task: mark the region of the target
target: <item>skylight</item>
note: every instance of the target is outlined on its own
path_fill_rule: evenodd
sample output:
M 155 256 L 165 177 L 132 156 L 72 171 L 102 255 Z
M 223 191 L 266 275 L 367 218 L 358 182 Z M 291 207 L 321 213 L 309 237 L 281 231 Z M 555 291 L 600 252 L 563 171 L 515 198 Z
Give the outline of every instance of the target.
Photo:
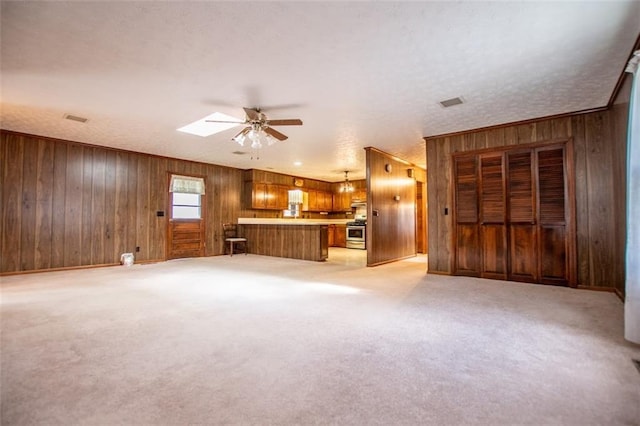
M 212 135 L 245 123 L 244 121 L 235 117 L 229 116 L 222 113 L 216 112 L 178 129 L 178 131 L 204 137 Z M 216 123 L 208 122 L 205 120 L 211 120 L 230 121 L 233 123 Z

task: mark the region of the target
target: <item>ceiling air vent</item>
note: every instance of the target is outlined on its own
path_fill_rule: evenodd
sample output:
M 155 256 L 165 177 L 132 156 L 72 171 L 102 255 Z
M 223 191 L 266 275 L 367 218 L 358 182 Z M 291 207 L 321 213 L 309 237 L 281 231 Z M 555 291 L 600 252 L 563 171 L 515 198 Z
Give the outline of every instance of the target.
M 83 123 L 85 123 L 89 120 L 86 118 L 77 116 L 69 114 L 65 114 L 64 117 L 66 119 Z
M 238 151 L 233 151 L 232 154 L 239 155 L 246 155 L 247 153 L 248 152 Z
M 440 103 L 442 107 L 446 108 L 451 107 L 457 105 L 459 105 L 463 103 L 462 99 L 459 97 L 455 97 L 457 98 L 454 98 L 438 102 Z

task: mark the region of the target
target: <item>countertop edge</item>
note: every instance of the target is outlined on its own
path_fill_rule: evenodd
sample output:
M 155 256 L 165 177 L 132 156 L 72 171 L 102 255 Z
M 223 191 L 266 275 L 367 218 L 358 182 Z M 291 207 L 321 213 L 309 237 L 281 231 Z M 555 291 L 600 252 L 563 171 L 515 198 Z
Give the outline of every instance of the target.
M 319 219 L 292 219 L 270 218 L 238 218 L 238 225 L 298 225 L 305 226 L 338 225 L 343 225 L 352 220 L 348 219 L 329 219 L 325 220 Z

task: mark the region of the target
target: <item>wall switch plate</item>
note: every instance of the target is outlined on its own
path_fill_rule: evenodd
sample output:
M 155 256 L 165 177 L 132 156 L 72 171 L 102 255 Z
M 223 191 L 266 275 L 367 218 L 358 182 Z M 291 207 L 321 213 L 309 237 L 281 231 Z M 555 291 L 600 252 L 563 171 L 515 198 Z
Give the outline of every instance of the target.
M 444 215 L 448 215 L 448 208 L 445 207 L 444 210 Z

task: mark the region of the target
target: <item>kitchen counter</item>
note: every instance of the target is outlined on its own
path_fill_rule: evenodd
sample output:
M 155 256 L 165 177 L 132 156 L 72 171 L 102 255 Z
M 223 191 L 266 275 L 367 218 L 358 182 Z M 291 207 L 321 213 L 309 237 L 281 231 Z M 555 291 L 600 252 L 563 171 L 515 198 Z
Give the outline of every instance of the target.
M 322 219 L 278 218 L 239 218 L 237 223 L 241 225 L 245 224 L 248 225 L 335 225 L 342 225 L 354 220 L 352 219 Z
M 330 219 L 283 219 L 275 218 L 271 219 L 257 218 L 238 218 L 238 224 L 241 235 L 248 239 L 247 248 L 249 253 L 272 256 L 317 261 L 325 261 L 328 256 L 328 231 L 329 225 L 340 225 L 345 223 L 349 220 L 343 219 L 334 220 Z

